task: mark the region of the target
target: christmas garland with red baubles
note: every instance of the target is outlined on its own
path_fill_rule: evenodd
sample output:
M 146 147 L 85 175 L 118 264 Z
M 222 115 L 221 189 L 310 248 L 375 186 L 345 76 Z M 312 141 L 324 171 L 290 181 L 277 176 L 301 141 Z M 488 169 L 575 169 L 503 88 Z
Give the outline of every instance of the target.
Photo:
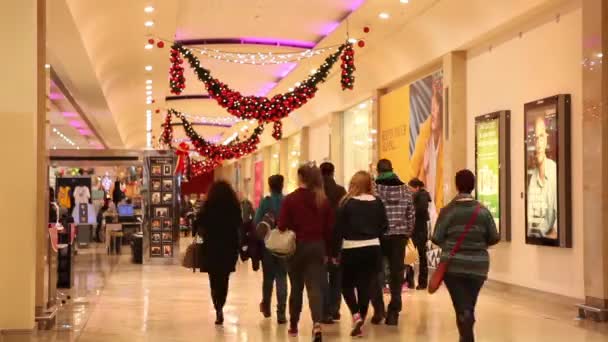
M 181 120 L 186 135 L 191 141 L 194 148 L 201 156 L 218 163 L 224 160 L 237 159 L 254 152 L 260 142 L 260 136 L 263 131 L 263 124 L 259 124 L 253 131 L 251 135 L 242 141 L 238 137 L 228 144 L 216 144 L 209 141 L 200 136 L 193 128 L 192 124 L 188 121 L 184 114 L 173 109 L 169 109 L 163 125 L 163 132 L 161 135 L 161 143 L 171 147 L 173 132 L 173 127 L 171 124 L 171 118 L 174 116 Z
M 276 122 L 286 117 L 295 110 L 301 107 L 314 97 L 318 89 L 318 84 L 325 81 L 330 71 L 339 58 L 341 59 L 341 82 L 343 90 L 353 89 L 355 65 L 353 44 L 346 42 L 338 47 L 337 51 L 326 58 L 324 63 L 311 75 L 292 90 L 283 94 L 278 94 L 270 98 L 258 96 L 244 96 L 239 92 L 232 89 L 227 85 L 212 76 L 209 70 L 201 66 L 200 61 L 191 50 L 177 43 L 173 45 L 171 51 L 170 86 L 172 94 L 179 95 L 186 88 L 183 63 L 186 59 L 197 76 L 204 84 L 210 96 L 231 114 L 244 120 L 254 119 L 261 123 Z

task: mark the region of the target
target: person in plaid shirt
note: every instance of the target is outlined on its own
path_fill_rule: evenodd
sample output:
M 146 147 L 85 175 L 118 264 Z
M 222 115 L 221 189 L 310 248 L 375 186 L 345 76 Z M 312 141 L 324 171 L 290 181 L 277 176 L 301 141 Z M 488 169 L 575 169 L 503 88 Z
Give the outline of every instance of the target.
M 405 266 L 404 262 L 406 245 L 414 230 L 415 224 L 415 207 L 413 201 L 413 196 L 407 185 L 394 173 L 391 161 L 383 158 L 377 163 L 378 176 L 376 180 L 376 187 L 377 195 L 382 201 L 386 209 L 389 223 L 389 228 L 381 240 L 382 255 L 388 260 L 389 280 L 391 299 L 387 309 L 386 325 L 397 325 L 400 312 L 402 308 L 401 292 L 404 279 Z M 378 317 L 375 317 L 375 324 L 379 323 Z

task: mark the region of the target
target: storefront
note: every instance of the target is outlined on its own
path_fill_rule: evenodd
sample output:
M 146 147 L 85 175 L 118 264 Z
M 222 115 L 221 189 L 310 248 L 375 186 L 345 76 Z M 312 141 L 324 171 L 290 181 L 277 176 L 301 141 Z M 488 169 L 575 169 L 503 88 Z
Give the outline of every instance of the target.
M 330 131 L 329 120 L 330 116 L 326 115 L 324 118 L 309 126 L 308 151 L 309 152 L 308 159 L 310 162 L 314 162 L 317 166 L 325 161 L 329 161 L 330 157 Z
M 270 159 L 270 175 L 280 174 L 280 142 L 278 142 L 270 146 L 271 161 Z
M 298 184 L 298 179 L 297 170 L 300 164 L 301 146 L 301 133 L 296 133 L 288 138 L 287 142 L 288 148 L 287 164 L 287 168 L 286 187 L 285 188 L 287 193 L 291 192 L 297 188 Z
M 354 173 L 361 170 L 371 171 L 372 148 L 375 137 L 371 128 L 371 124 L 372 106 L 373 102 L 371 99 L 360 103 L 345 111 L 343 115 L 343 144 L 342 144 L 344 179 L 342 180 L 343 184 L 349 184 L 350 180 Z

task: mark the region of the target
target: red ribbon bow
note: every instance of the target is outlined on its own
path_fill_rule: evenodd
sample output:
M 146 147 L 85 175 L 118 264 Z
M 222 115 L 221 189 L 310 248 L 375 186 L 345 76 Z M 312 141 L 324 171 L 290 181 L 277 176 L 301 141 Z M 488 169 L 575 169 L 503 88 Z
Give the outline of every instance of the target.
M 175 170 L 175 174 L 184 173 L 186 169 L 186 165 L 189 154 L 189 152 L 190 148 L 188 144 L 184 142 L 181 142 L 176 150 L 177 160 L 177 164 Z

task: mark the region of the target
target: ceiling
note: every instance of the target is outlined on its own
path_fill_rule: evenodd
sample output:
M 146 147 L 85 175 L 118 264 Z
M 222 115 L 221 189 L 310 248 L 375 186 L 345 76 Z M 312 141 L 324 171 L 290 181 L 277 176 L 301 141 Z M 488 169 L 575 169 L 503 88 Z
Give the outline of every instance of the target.
M 549 0 L 515 0 L 488 5 L 487 0 L 367 0 L 246 0 L 107 0 L 103 1 L 47 0 L 47 59 L 63 84 L 73 96 L 103 144 L 111 148 L 137 149 L 146 147 L 146 113 L 151 110 L 154 141 L 158 139 L 165 109 L 171 108 L 205 117 L 225 117 L 229 114 L 211 99 L 186 99 L 164 100 L 171 95 L 168 85 L 169 47 L 144 49 L 149 38 L 171 40 L 234 38 L 293 43 L 321 48 L 343 43 L 348 36 L 366 40 L 365 48 L 356 48 L 357 79 L 354 91 L 341 91 L 338 65 L 312 101 L 283 121 L 286 135 L 332 112 L 344 110 L 374 95 L 376 89 L 389 85 L 402 76 L 439 61 L 446 52 L 472 44 L 472 37 L 494 30 L 526 12 L 557 1 Z M 290 64 L 257 66 L 229 63 L 199 56 L 203 65 L 212 71 L 214 76 L 247 95 L 271 95 L 286 91 L 320 65 L 327 54 Z M 241 122 L 229 127 L 196 125 L 196 130 L 204 136 L 221 141 L 236 131 L 244 133 L 251 123 Z M 255 44 L 210 45 L 205 48 L 242 52 L 299 51 L 303 49 Z M 204 95 L 207 91 L 189 70 L 184 95 Z M 272 144 L 271 129 L 267 129 L 261 144 Z M 173 135 L 177 138 L 184 138 L 179 127 Z M 147 91 L 155 103 L 146 104 Z M 389 15 L 388 20 L 378 17 L 383 11 Z M 149 13 L 143 11 L 148 5 L 155 9 Z M 365 26 L 372 28 L 370 33 L 362 33 Z M 153 21 L 153 26 L 145 27 L 145 21 Z

